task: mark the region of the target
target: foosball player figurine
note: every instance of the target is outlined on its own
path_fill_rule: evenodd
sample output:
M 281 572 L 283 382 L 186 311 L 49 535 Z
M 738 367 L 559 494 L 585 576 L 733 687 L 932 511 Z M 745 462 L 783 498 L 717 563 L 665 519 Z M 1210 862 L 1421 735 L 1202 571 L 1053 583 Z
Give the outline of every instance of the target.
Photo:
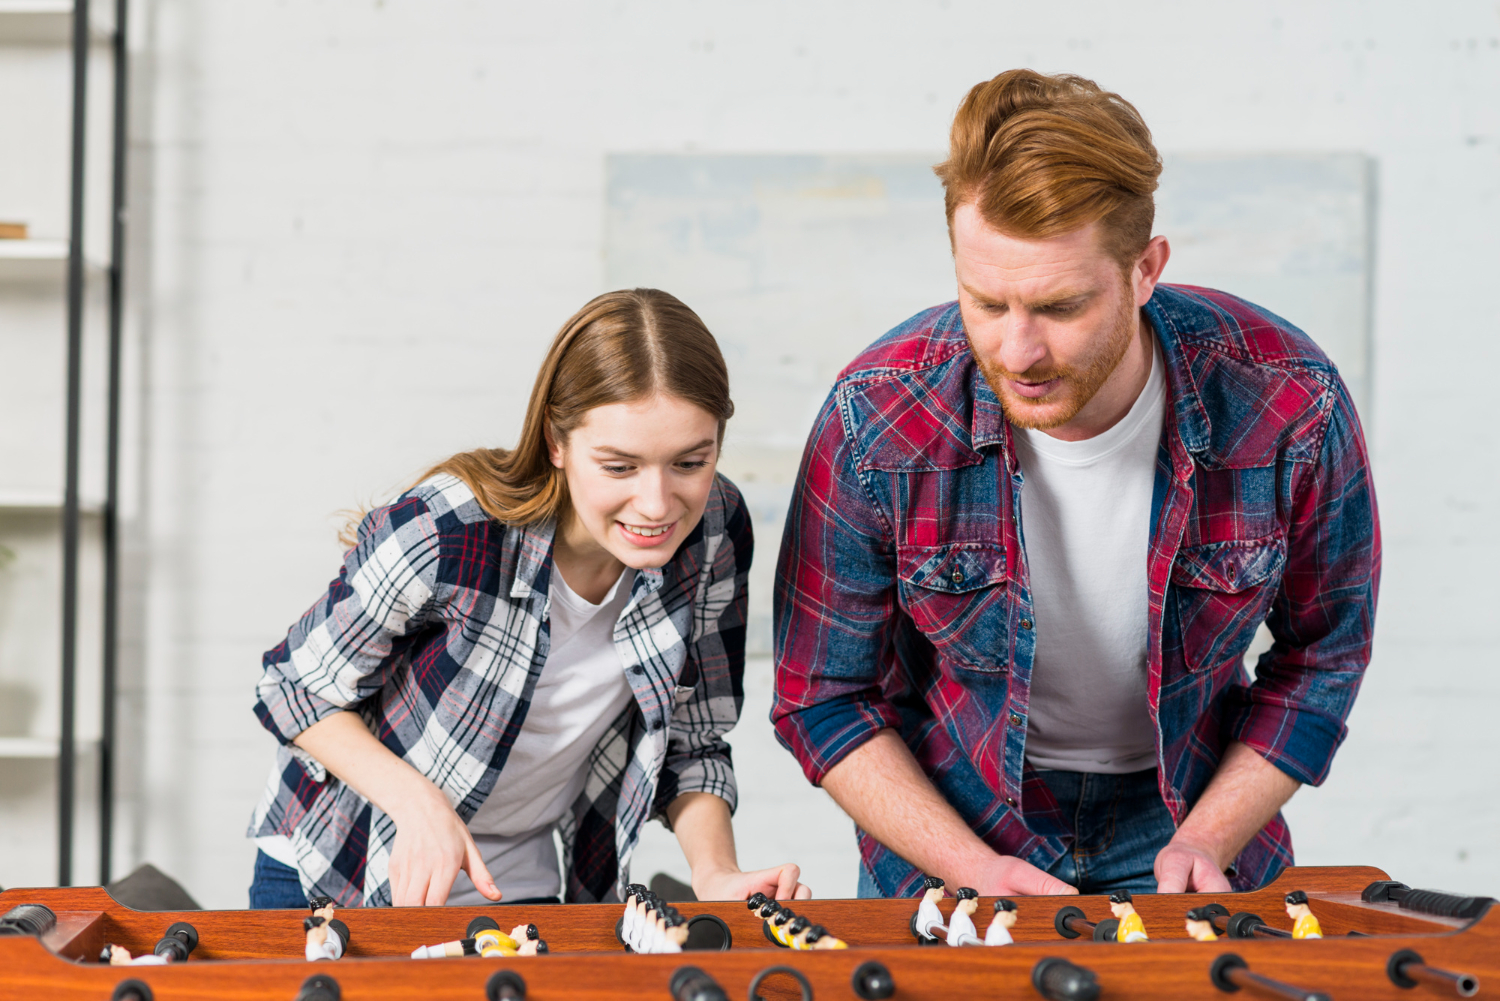
M 995 901 L 993 918 L 987 929 L 984 940 L 985 946 L 1000 946 L 1013 944 L 1013 940 L 1010 929 L 1016 924 L 1018 917 L 1016 905 L 1012 900 L 1002 898 Z
M 312 914 L 302 922 L 306 937 L 305 957 L 308 961 L 327 960 L 338 960 L 343 956 L 347 946 L 348 936 L 347 926 L 335 920 L 336 903 L 325 895 L 311 898 L 309 904 Z
M 640 898 L 647 888 L 641 884 L 633 883 L 625 887 L 624 910 L 620 933 L 621 940 L 629 948 L 634 949 L 634 943 L 639 922 L 639 913 L 637 907 Z
M 1319 921 L 1311 911 L 1306 892 L 1301 890 L 1295 890 L 1287 893 L 1284 899 L 1287 914 L 1294 922 L 1292 935 L 1293 939 L 1319 939 L 1323 938 Z
M 1185 923 L 1185 930 L 1192 939 L 1201 942 L 1211 942 L 1218 941 L 1218 937 L 1212 922 L 1212 915 L 1208 909 L 1203 907 L 1190 909 L 1186 914 Z
M 474 951 L 480 956 L 486 958 L 498 958 L 518 955 L 518 942 L 514 934 L 507 936 L 496 928 L 485 928 L 476 931 L 473 937 Z
M 813 925 L 802 935 L 806 946 L 810 950 L 824 950 L 847 949 L 849 944 L 828 933 L 822 925 Z
M 1133 895 L 1127 890 L 1117 890 L 1110 894 L 1109 901 L 1111 912 L 1119 921 L 1116 937 L 1119 943 L 1132 943 L 1148 941 L 1143 922 L 1133 905 Z
M 169 956 L 150 954 L 133 957 L 129 951 L 120 945 L 108 944 L 101 950 L 100 961 L 113 966 L 142 965 L 167 965 L 170 961 Z
M 537 926 L 533 922 L 523 925 L 519 925 L 511 931 L 510 938 L 518 944 L 515 955 L 530 956 L 547 954 L 549 950 L 547 943 L 540 938 Z
M 662 952 L 672 954 L 681 953 L 688 936 L 688 920 L 673 907 L 669 913 L 666 923 L 665 940 Z
M 813 926 L 811 920 L 804 916 L 799 916 L 788 922 L 785 931 L 790 948 L 800 951 L 806 951 L 807 947 L 805 938 L 806 934 Z
M 787 925 L 798 916 L 790 908 L 782 907 L 770 918 L 770 927 L 772 935 L 781 945 L 791 947 L 791 940 L 786 931 Z
M 977 933 L 977 928 L 972 918 L 978 907 L 978 891 L 969 887 L 960 887 L 956 894 L 957 902 L 948 922 L 947 944 L 951 946 L 977 946 L 983 944 Z
M 919 938 L 935 942 L 938 938 L 937 931 L 944 927 L 944 919 L 937 903 L 944 897 L 945 881 L 938 877 L 929 876 L 924 878 L 924 892 L 918 907 L 913 929 Z

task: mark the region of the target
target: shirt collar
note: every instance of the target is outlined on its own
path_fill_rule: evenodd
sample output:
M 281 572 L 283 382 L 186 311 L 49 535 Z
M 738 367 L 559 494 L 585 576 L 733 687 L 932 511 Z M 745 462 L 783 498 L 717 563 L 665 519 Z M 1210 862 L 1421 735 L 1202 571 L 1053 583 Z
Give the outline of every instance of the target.
M 533 524 L 515 527 L 514 574 L 509 592 L 514 599 L 545 598 L 549 589 L 556 526 L 554 520 L 550 519 Z M 637 570 L 632 588 L 632 595 L 654 592 L 663 587 L 664 571 L 659 568 Z

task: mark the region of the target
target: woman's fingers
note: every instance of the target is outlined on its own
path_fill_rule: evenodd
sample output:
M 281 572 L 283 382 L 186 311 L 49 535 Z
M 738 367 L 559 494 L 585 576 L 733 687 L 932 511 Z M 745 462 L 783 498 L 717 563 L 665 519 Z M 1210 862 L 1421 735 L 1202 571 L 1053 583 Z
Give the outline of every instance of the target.
M 800 869 L 797 865 L 788 863 L 781 866 L 777 874 L 777 884 L 775 899 L 780 900 L 793 899 L 800 875 Z
M 486 898 L 493 901 L 499 901 L 502 896 L 492 877 L 476 844 L 465 831 L 466 845 L 464 868 L 475 887 Z
M 811 889 L 805 885 L 799 882 L 793 895 L 793 899 L 798 900 L 802 900 L 811 899 L 813 895 Z

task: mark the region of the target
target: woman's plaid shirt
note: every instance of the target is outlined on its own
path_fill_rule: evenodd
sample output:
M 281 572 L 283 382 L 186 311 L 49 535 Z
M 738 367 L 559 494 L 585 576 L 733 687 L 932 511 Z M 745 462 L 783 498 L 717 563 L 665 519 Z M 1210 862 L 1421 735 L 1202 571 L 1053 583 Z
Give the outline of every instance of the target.
M 393 820 L 290 742 L 310 725 L 340 710 L 354 710 L 384 745 L 443 789 L 460 818 L 469 820 L 497 784 L 548 654 L 552 526 L 510 527 L 490 519 L 461 480 L 438 474 L 363 520 L 356 545 L 325 595 L 265 657 L 255 713 L 282 743 L 261 804 L 250 821 L 249 836 L 286 835 L 297 853 L 304 889 L 347 906 L 391 904 L 388 865 L 396 831 Z M 718 476 L 702 520 L 665 568 L 638 572 L 614 640 L 635 697 L 590 754 L 585 789 L 562 823 L 568 900 L 580 902 L 618 900 L 641 828 L 680 794 L 702 790 L 736 805 L 736 784 L 725 734 L 735 725 L 742 705 L 747 583 L 753 547 L 750 519 L 737 488 Z
M 879 340 L 844 371 L 813 427 L 783 538 L 776 589 L 776 731 L 814 782 L 881 728 L 896 728 L 939 790 L 992 848 L 1047 868 L 1071 845 L 1069 829 L 1046 786 L 1024 760 L 1035 638 L 1028 568 L 1017 516 L 1023 485 L 1006 420 L 968 345 L 956 303 L 921 313 Z M 1243 741 L 1299 782 L 1318 784 L 1326 777 L 1369 657 L 1380 564 L 1380 534 L 1366 451 L 1353 405 L 1331 362 L 1302 332 L 1251 303 L 1211 290 L 1160 285 L 1145 309 L 1165 358 L 1169 398 L 1158 463 L 1147 571 L 1149 704 L 1157 735 L 1160 791 L 1178 824 L 1208 785 L 1228 741 Z M 1279 815 L 1240 853 L 1233 882 L 1240 888 L 1262 885 L 1292 860 L 1290 834 Z M 861 831 L 863 861 L 887 895 L 915 893 L 921 874 Z M 1249 678 L 1241 660 L 1262 621 L 1276 640 Z

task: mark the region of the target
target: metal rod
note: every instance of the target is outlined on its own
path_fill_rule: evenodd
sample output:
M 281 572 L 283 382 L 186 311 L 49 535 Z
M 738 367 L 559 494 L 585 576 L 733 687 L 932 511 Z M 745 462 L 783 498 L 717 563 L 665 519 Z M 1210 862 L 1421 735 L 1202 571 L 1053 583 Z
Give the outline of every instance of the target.
M 1328 1001 L 1327 995 L 1286 984 L 1253 972 L 1243 966 L 1226 970 L 1225 978 L 1235 986 L 1265 995 L 1288 999 L 1295 1001 Z
M 1409 979 L 1425 983 L 1443 990 L 1452 990 L 1460 997 L 1471 997 L 1478 993 L 1479 985 L 1477 977 L 1470 975 L 1433 967 L 1418 961 L 1411 961 L 1401 965 L 1399 972 Z
M 77 605 L 80 520 L 79 480 L 80 462 L 82 338 L 85 275 L 83 258 L 85 154 L 89 36 L 89 0 L 74 0 L 72 45 L 73 63 L 73 87 L 70 218 L 70 239 L 67 284 L 66 447 L 63 519 L 63 574 L 60 701 L 61 709 L 58 766 L 58 885 L 71 886 L 73 815 L 74 808 Z
M 101 736 L 99 756 L 99 882 L 106 885 L 111 880 L 117 697 L 119 538 L 119 465 L 125 234 L 128 88 L 127 35 L 128 0 L 115 0 L 113 124 L 111 234 L 109 294 L 108 368 L 105 497 L 102 524 L 103 562 L 102 658 L 101 669 Z

